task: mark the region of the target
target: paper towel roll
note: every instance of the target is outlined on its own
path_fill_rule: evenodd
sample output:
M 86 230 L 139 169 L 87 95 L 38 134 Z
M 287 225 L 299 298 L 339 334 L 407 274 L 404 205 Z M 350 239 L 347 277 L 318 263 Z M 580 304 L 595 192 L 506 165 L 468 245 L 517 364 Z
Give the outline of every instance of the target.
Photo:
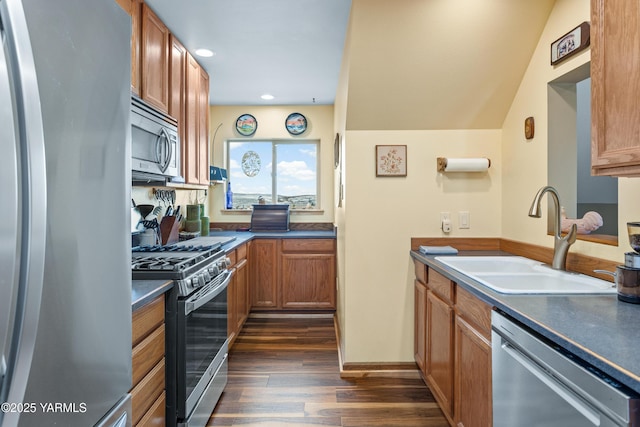
M 443 172 L 482 172 L 487 171 L 490 166 L 490 159 L 486 158 L 438 158 L 438 171 Z

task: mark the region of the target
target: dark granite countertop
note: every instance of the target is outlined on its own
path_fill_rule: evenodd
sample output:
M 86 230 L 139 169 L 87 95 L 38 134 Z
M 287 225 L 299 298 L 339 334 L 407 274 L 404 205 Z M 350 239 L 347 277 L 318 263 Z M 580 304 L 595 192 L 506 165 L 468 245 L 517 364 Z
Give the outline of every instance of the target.
M 231 231 L 211 232 L 210 237 L 233 237 L 232 241 L 226 243 L 221 247 L 227 252 L 253 239 L 266 238 L 331 238 L 335 239 L 336 235 L 335 231 L 322 231 L 310 230 L 308 231 L 270 232 L 259 232 Z M 173 286 L 173 280 L 132 280 L 132 310 L 134 311 L 152 300 L 163 293 L 169 291 Z M 193 239 L 195 244 L 206 244 L 206 241 L 198 243 Z
M 271 239 L 276 238 L 304 238 L 308 239 L 313 238 L 319 238 L 336 239 L 336 231 L 308 230 L 294 230 L 296 231 L 280 232 L 260 232 L 238 231 L 222 231 L 210 232 L 209 237 L 231 237 L 235 239 L 225 244 L 221 247 L 228 252 L 245 243 L 254 239 L 267 238 Z M 201 239 L 205 240 L 206 237 L 193 239 L 194 240 Z
M 132 280 L 132 312 L 138 309 L 154 299 L 158 296 L 168 291 L 173 288 L 174 282 L 171 280 Z
M 640 321 L 640 306 L 619 301 L 615 295 L 508 295 L 495 292 L 481 284 L 435 260 L 435 255 L 426 256 L 416 251 L 411 251 L 411 256 L 452 280 L 481 299 L 503 311 L 535 331 L 616 379 L 640 394 L 640 329 L 636 323 Z M 459 255 L 512 255 L 504 252 L 487 251 L 463 251 Z

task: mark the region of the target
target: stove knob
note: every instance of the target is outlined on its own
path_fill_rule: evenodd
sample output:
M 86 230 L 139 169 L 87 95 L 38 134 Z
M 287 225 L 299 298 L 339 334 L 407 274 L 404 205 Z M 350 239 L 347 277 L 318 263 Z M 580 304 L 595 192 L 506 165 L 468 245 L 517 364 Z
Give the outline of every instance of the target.
M 219 273 L 219 268 L 217 264 L 215 264 L 210 267 L 211 275 L 213 277 L 217 276 Z
M 198 279 L 198 286 L 201 287 L 205 285 L 206 283 L 204 275 L 199 275 L 197 279 Z
M 207 283 L 211 280 L 211 276 L 209 272 L 210 271 L 204 271 L 202 277 L 204 278 L 205 282 L 206 283 Z

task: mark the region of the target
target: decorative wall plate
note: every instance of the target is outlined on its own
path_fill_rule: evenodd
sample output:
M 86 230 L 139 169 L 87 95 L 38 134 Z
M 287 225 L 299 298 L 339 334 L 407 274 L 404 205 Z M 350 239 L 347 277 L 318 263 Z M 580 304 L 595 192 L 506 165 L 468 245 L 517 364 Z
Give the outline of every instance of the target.
M 292 113 L 286 118 L 285 124 L 287 131 L 292 135 L 299 135 L 306 131 L 307 127 L 307 121 L 305 116 L 299 113 Z
M 250 114 L 244 114 L 239 116 L 236 122 L 236 129 L 238 133 L 244 136 L 251 136 L 256 132 L 258 124 L 254 116 Z

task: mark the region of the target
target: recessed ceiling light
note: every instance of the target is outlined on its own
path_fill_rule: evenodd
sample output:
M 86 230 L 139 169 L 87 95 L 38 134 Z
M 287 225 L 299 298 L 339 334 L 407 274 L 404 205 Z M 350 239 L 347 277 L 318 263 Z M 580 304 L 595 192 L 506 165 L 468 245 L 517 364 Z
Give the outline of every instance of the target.
M 265 94 L 261 95 L 261 97 L 263 100 L 273 100 L 274 98 L 274 96 L 270 94 Z
M 195 50 L 195 54 L 201 57 L 211 57 L 215 55 L 216 54 L 212 51 L 211 50 L 202 48 L 203 49 L 197 49 Z

